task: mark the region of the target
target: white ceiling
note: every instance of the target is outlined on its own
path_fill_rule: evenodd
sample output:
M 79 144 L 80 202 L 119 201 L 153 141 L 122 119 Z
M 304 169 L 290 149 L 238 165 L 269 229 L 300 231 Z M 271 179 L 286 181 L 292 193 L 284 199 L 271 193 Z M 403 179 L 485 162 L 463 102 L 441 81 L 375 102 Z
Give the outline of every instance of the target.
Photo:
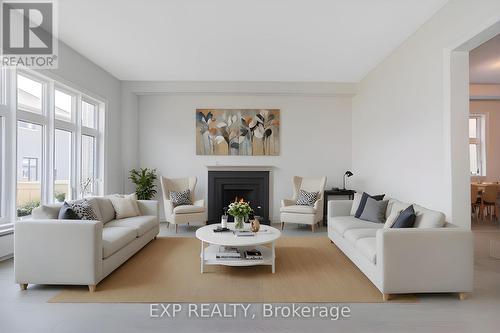
M 314 81 L 357 82 L 445 4 L 447 0 L 250 0 L 166 0 L 162 1 L 84 0 L 59 0 L 59 36 L 67 44 L 121 80 L 257 81 Z
M 500 84 L 500 34 L 499 34 L 471 51 L 469 61 L 469 79 L 472 84 Z

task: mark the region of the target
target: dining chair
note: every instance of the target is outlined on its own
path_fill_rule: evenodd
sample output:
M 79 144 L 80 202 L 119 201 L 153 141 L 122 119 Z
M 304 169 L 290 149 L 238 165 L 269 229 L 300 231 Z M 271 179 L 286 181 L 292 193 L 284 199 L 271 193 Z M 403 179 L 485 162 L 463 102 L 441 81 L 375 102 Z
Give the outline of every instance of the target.
M 497 186 L 485 186 L 484 189 L 482 196 L 482 211 L 486 210 L 486 214 L 489 215 L 490 219 L 491 221 L 494 217 L 496 221 L 498 218 L 498 208 L 496 202 L 498 193 L 497 188 Z
M 480 196 L 479 195 L 480 190 L 478 186 L 471 184 L 471 213 L 473 218 L 479 219 L 482 217 L 481 208 L 482 204 L 482 200 Z

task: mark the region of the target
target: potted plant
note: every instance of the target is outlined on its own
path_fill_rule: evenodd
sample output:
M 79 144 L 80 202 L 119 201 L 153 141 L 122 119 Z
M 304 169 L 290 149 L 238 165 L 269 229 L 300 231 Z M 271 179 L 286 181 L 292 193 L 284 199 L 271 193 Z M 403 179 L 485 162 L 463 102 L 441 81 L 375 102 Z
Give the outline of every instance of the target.
M 136 194 L 138 200 L 151 200 L 155 196 L 157 192 L 155 182 L 157 178 L 156 169 L 141 168 L 139 169 L 134 169 L 130 170 L 130 174 L 129 178 L 136 186 Z
M 253 212 L 253 211 L 249 204 L 242 199 L 238 201 L 236 198 L 235 202 L 233 202 L 229 205 L 228 214 L 229 214 L 234 217 L 235 225 L 235 229 L 243 229 L 245 220 L 248 219 L 249 214 Z

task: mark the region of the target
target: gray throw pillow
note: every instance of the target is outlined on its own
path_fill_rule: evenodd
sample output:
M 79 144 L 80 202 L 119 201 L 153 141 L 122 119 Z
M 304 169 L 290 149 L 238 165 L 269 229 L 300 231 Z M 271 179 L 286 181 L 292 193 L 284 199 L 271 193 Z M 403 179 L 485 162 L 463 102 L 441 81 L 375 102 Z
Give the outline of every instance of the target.
M 368 221 L 378 223 L 385 223 L 385 214 L 388 204 L 388 200 L 384 201 L 378 201 L 374 199 L 369 197 L 366 202 L 365 206 L 361 215 L 359 218 Z

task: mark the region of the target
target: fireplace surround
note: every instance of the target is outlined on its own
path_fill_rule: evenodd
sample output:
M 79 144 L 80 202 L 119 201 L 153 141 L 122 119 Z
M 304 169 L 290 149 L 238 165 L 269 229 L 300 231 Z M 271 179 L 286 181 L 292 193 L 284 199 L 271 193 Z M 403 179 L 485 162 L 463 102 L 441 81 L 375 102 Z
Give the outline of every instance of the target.
M 240 170 L 236 171 L 218 170 L 208 170 L 208 224 L 219 223 L 225 207 L 238 198 L 249 202 L 255 214 L 262 217 L 262 223 L 269 224 L 269 171 L 254 171 Z M 229 221 L 232 222 L 232 217 L 229 217 Z

